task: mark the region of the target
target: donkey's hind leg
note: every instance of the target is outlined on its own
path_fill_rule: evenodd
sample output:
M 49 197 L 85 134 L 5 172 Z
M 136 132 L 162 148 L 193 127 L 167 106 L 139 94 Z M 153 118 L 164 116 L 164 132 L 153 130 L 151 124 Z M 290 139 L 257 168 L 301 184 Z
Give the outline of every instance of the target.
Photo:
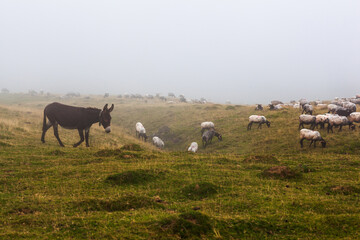
M 62 142 L 59 137 L 58 130 L 58 123 L 56 122 L 53 124 L 54 134 L 58 141 L 61 147 L 65 147 L 64 146 Z
M 50 121 L 46 123 L 43 128 L 41 139 L 42 142 L 45 143 L 45 135 L 47 131 L 52 125 L 52 124 Z

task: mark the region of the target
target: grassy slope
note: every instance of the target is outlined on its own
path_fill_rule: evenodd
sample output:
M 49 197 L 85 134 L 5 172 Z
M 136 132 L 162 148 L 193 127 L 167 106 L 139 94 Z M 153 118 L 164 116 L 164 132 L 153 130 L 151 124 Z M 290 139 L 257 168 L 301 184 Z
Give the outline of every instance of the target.
M 2 207 L 0 211 L 0 238 L 11 239 L 23 237 L 30 238 L 107 238 L 111 239 L 126 238 L 136 239 L 189 237 L 218 238 L 307 238 L 311 239 L 360 238 L 359 178 L 360 158 L 359 132 L 322 133 L 329 143 L 328 149 L 299 149 L 297 123 L 298 111 L 291 109 L 279 112 L 263 112 L 273 124 L 269 129 L 246 131 L 247 117 L 254 112 L 251 107 L 212 105 L 169 105 L 156 103 L 130 102 L 118 99 L 70 99 L 63 102 L 85 106 L 102 106 L 106 100 L 115 103 L 112 134 L 106 134 L 96 125 L 91 130 L 91 148 L 80 147 L 76 149 L 70 147 L 78 138 L 76 131 L 60 130 L 60 136 L 67 147 L 59 148 L 50 128 L 44 145 L 40 143 L 42 110 L 46 103 L 58 100 L 54 97 L 27 97 L 11 95 L 0 99 L 0 166 L 2 174 L 0 178 L 0 202 Z M 181 136 L 179 143 L 165 143 L 167 148 L 183 152 L 159 152 L 149 144 L 143 144 L 131 136 L 136 121 L 142 121 L 150 134 L 166 124 L 175 136 Z M 200 142 L 199 123 L 205 120 L 213 120 L 224 137 L 223 143 L 215 141 L 206 150 L 201 149 L 199 154 L 191 154 L 183 151 L 192 140 Z M 275 165 L 287 165 L 302 175 L 294 179 L 268 179 L 260 176 L 263 170 Z M 143 151 L 116 150 L 129 143 L 139 143 Z M 115 174 L 121 174 L 118 184 L 105 180 Z M 208 186 L 218 191 L 213 195 L 200 192 Z M 243 160 L 255 155 L 260 155 L 257 161 L 249 162 Z M 201 208 L 196 213 L 192 212 L 193 207 Z M 271 154 L 275 159 L 265 157 Z M 196 193 L 203 194 L 197 198 Z

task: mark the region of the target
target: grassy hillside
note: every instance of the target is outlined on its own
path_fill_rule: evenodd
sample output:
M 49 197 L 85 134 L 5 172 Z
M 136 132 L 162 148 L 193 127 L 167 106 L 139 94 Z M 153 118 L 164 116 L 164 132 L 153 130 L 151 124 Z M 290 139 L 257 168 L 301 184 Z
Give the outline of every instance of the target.
M 46 97 L 0 95 L 0 204 L 0 239 L 30 238 L 139 239 L 176 239 L 181 238 L 202 239 L 261 239 L 265 238 L 276 239 L 360 239 L 360 183 L 359 130 L 338 132 L 331 134 L 321 131 L 322 135 L 328 142 L 328 148 L 300 149 L 298 141 L 297 119 L 299 114 L 298 110 L 288 109 L 277 112 L 264 111 L 263 113 L 272 123 L 270 128 L 246 130 L 248 116 L 256 112 L 249 106 L 199 105 L 180 104 L 169 105 L 155 101 L 149 102 L 113 98 L 105 99 L 94 96 L 88 98 L 60 99 L 56 96 Z M 42 112 L 43 107 L 53 101 L 59 101 L 73 105 L 102 107 L 106 101 L 115 104 L 111 133 L 107 134 L 95 124 L 90 131 L 90 149 L 83 146 L 72 148 L 72 143 L 78 141 L 77 131 L 60 129 L 60 135 L 66 147 L 60 148 L 50 129 L 47 134 L 45 144 L 40 143 Z M 206 120 L 214 121 L 217 129 L 223 134 L 224 140 L 220 142 L 215 141 L 207 148 L 196 154 L 184 152 L 192 140 L 200 143 L 200 123 Z M 141 121 L 149 133 L 157 133 L 160 128 L 167 138 L 165 151 L 159 151 L 150 144 L 141 142 L 133 136 L 136 121 Z

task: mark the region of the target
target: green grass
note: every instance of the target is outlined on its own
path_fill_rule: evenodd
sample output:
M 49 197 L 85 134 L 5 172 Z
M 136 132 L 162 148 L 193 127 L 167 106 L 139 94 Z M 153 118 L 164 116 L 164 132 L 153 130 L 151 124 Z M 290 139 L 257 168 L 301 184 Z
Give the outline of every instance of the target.
M 98 97 L 65 99 L 61 102 L 83 106 L 102 107 L 105 102 L 115 103 L 111 133 L 107 134 L 95 124 L 90 130 L 90 148 L 86 148 L 84 144 L 75 149 L 71 145 L 79 139 L 76 131 L 60 129 L 60 136 L 66 147 L 59 147 L 51 129 L 47 132 L 45 145 L 40 142 L 43 106 L 53 101 L 61 101 L 56 97 L 33 97 L 17 94 L 10 94 L 5 97 L 0 94 L 0 239 L 162 239 L 360 239 L 360 227 L 360 159 L 359 130 L 329 133 L 320 129 L 321 134 L 328 142 L 327 148 L 300 148 L 297 124 L 299 111 L 292 109 L 276 112 L 266 111 L 262 112 L 271 122 L 271 128 L 246 130 L 248 115 L 257 113 L 249 106 L 225 106 L 217 104 L 197 105 L 184 104 L 168 105 L 155 100 L 147 103 L 137 100 Z M 217 129 L 223 136 L 222 143 L 214 139 L 211 145 L 195 154 L 185 152 L 192 140 L 200 143 L 200 123 L 207 120 L 214 121 Z M 135 124 L 141 120 L 149 134 L 157 132 L 162 128 L 167 139 L 164 151 L 158 150 L 149 143 L 144 143 L 135 138 Z M 268 175 L 270 168 L 272 173 L 280 173 L 279 176 Z

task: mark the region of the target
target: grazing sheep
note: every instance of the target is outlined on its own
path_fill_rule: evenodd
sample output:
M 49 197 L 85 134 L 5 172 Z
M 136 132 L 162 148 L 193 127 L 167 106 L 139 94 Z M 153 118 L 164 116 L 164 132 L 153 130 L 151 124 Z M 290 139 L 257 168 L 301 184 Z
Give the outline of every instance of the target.
M 282 104 L 284 103 L 278 100 L 273 100 L 272 102 L 271 100 L 271 104 L 275 106 L 276 105 Z
M 300 127 L 304 128 L 304 124 L 309 124 L 311 125 L 310 128 L 311 129 L 313 130 L 315 126 L 316 122 L 316 117 L 311 115 L 300 115 L 299 118 L 299 130 L 302 128 Z
M 327 131 L 329 134 L 329 131 L 333 132 L 333 126 L 337 127 L 338 125 L 339 127 L 339 132 L 342 131 L 342 126 L 344 126 L 349 125 L 349 129 L 354 129 L 355 126 L 352 123 L 346 116 L 332 116 L 330 117 L 329 118 L 329 122 Z
M 344 102 L 342 106 L 347 109 L 351 111 L 352 112 L 356 112 L 356 104 L 351 102 Z
M 255 123 L 259 124 L 258 127 L 258 128 L 262 128 L 262 124 L 266 123 L 267 126 L 270 127 L 270 122 L 263 116 L 255 115 L 251 115 L 249 118 L 249 123 L 247 127 L 247 130 L 251 130 L 251 127 L 253 123 Z
M 352 123 L 357 122 L 355 123 L 360 123 L 360 112 L 354 112 L 350 114 L 349 117 L 350 122 Z
M 300 104 L 296 103 L 293 105 L 293 108 L 300 108 Z
M 262 111 L 263 109 L 262 104 L 257 104 L 256 108 L 254 109 L 257 111 Z
M 314 149 L 316 146 L 316 142 L 319 141 L 321 142 L 323 148 L 327 147 L 326 146 L 326 141 L 323 139 L 318 131 L 315 131 L 307 129 L 301 129 L 300 132 L 300 142 L 301 148 L 303 147 L 303 143 L 304 139 L 310 140 L 311 141 L 309 147 L 314 143 Z
M 328 113 L 333 113 L 334 114 L 339 107 L 339 106 L 334 104 L 330 104 L 326 107 L 328 108 Z
M 312 115 L 313 111 L 313 106 L 309 104 L 305 104 L 304 106 L 303 104 L 303 108 L 302 115 L 305 111 L 305 114 L 309 114 Z
M 146 143 L 147 138 L 148 138 L 146 134 L 146 131 L 143 125 L 141 124 L 143 123 L 137 122 L 136 125 L 136 135 L 138 138 L 142 138 Z
M 201 125 L 201 129 L 202 127 L 201 131 L 201 135 L 203 134 L 205 130 L 208 130 L 215 129 L 215 126 L 213 122 L 209 121 L 205 122 L 202 122 Z
M 360 98 L 352 98 L 354 99 L 350 99 L 350 102 L 357 104 L 360 104 Z
M 320 125 L 320 129 L 324 129 L 325 123 L 329 123 L 329 116 L 324 114 L 319 114 L 321 115 L 316 115 L 316 119 L 315 124 L 316 128 L 319 124 Z
M 283 108 L 281 104 L 274 105 L 272 104 L 267 105 L 269 106 L 269 110 L 278 110 Z
M 301 110 L 303 108 L 305 104 L 309 104 L 309 102 L 305 99 L 300 99 L 299 102 Z
M 157 147 L 161 149 L 165 148 L 164 147 L 164 143 L 159 137 L 155 136 L 154 138 L 153 136 L 153 144 Z
M 197 142 L 192 142 L 189 148 L 188 147 L 188 151 L 195 152 L 193 153 L 197 152 L 198 148 L 198 146 Z
M 205 149 L 207 145 L 212 142 L 212 138 L 215 136 L 218 137 L 219 142 L 220 141 L 222 141 L 222 135 L 217 132 L 214 131 L 214 129 L 212 129 L 205 131 L 202 135 L 202 140 L 203 146 Z
M 346 116 L 346 117 L 350 115 L 352 112 L 353 111 L 343 107 L 338 107 L 335 112 L 337 114 L 341 116 Z

